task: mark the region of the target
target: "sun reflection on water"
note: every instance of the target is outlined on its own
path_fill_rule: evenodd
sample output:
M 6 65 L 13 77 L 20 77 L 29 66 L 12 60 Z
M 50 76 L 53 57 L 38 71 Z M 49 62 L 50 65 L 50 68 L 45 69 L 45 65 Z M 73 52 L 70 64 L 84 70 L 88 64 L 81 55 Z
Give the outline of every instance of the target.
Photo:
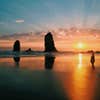
M 81 68 L 82 66 L 82 62 L 83 58 L 82 60 L 82 54 L 78 54 L 78 68 Z

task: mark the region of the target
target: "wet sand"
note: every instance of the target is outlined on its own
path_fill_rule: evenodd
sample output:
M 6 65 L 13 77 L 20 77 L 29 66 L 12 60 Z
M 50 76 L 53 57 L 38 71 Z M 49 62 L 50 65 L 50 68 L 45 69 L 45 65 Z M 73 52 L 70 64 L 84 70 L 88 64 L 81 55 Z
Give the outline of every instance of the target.
M 0 100 L 10 99 L 11 100 L 16 100 L 14 99 L 20 100 L 18 99 L 25 100 L 100 100 L 100 55 L 96 55 L 96 60 L 95 65 L 96 66 L 92 67 L 89 61 L 90 56 L 89 55 L 79 54 L 77 55 L 65 55 L 49 56 L 29 57 L 24 57 L 18 58 L 20 57 L 14 58 L 10 57 L 4 58 L 0 58 Z
M 60 81 L 57 76 L 56 73 L 53 72 L 48 70 L 44 71 L 34 71 L 22 70 L 15 68 L 17 69 L 7 68 L 0 68 L 0 100 L 4 100 L 6 99 L 13 100 L 17 99 L 18 100 L 67 100 L 67 98 L 65 94 L 62 86 Z
M 5 68 L 1 67 L 0 70 L 0 100 L 4 100 L 6 99 L 13 100 L 17 99 L 17 100 L 21 99 L 22 100 L 59 100 L 100 100 L 100 74 L 99 74 L 94 70 L 90 68 L 87 69 L 85 68 L 74 71 L 73 73 L 59 72 L 54 71 L 50 70 L 36 70 L 32 71 L 28 70 L 13 68 L 15 69 L 9 68 Z M 87 73 L 89 74 L 86 74 Z

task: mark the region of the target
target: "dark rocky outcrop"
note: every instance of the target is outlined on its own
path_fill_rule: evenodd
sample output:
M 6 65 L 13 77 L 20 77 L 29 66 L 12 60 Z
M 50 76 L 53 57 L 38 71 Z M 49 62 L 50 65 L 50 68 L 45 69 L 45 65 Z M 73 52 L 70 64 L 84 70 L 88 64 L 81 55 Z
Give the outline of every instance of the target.
M 30 48 L 25 51 L 26 52 L 32 52 L 31 48 Z
M 18 40 L 16 40 L 13 46 L 13 51 L 18 52 L 20 52 L 20 41 Z
M 45 52 L 57 52 L 57 50 L 54 43 L 53 37 L 51 33 L 51 32 L 47 33 L 45 36 L 45 41 L 44 39 L 45 43 Z

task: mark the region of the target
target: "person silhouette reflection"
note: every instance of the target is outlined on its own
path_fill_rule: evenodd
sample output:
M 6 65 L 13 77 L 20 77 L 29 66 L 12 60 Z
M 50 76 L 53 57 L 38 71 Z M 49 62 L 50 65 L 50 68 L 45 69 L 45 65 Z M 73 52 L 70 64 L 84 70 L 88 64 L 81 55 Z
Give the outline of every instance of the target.
M 13 57 L 16 67 L 19 67 L 20 57 Z
M 55 56 L 47 56 L 46 54 L 45 59 L 45 69 L 52 69 L 53 67 L 54 62 L 55 58 Z
M 95 62 L 95 58 L 94 51 L 92 51 L 91 60 L 90 61 L 92 65 L 93 70 L 95 68 L 94 64 Z

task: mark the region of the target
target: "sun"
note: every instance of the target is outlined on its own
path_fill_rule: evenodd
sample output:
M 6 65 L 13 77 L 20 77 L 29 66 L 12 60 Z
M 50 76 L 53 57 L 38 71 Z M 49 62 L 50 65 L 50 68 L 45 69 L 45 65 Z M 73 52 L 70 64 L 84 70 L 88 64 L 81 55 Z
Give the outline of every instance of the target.
M 80 49 L 84 48 L 84 44 L 81 42 L 80 41 L 77 45 L 77 48 L 81 48 Z
M 87 47 L 86 43 L 82 42 L 77 42 L 73 44 L 73 45 L 75 49 L 75 50 L 79 51 L 83 51 L 87 49 Z
M 76 42 L 75 48 L 78 50 L 86 50 L 86 47 L 87 49 L 86 43 L 82 42 L 78 42 L 77 44 Z

